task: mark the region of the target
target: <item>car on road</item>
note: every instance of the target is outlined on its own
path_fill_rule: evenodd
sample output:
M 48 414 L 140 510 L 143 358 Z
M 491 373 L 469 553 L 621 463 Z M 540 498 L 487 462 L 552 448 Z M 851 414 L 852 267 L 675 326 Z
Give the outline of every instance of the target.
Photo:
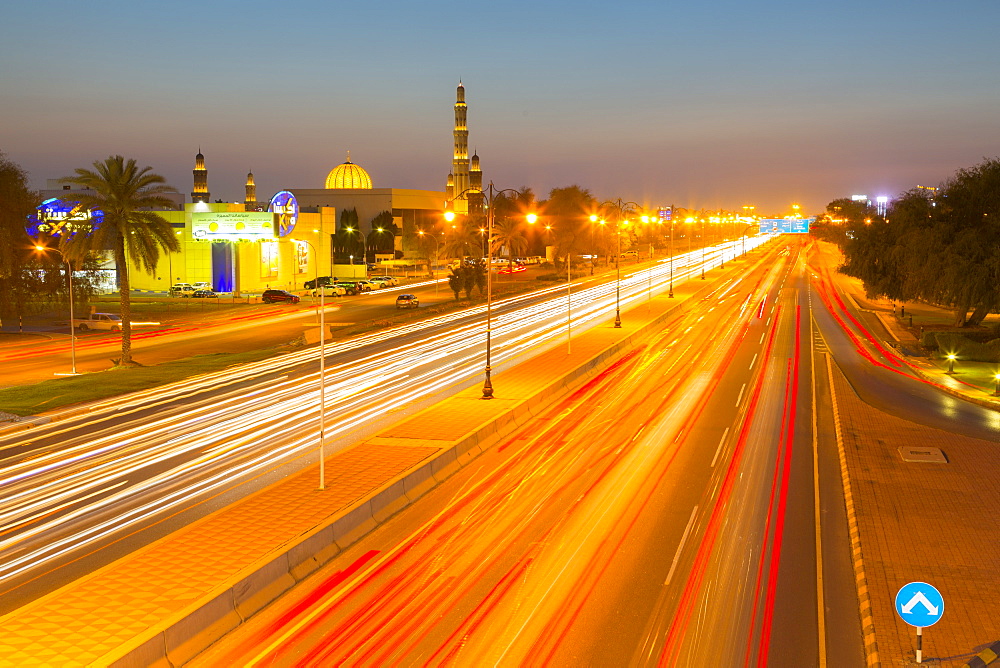
M 344 281 L 336 283 L 337 286 L 344 288 L 347 295 L 352 296 L 356 295 L 363 290 L 355 283 L 357 282 Z
M 121 318 L 118 314 L 102 313 L 93 313 L 87 317 L 74 319 L 71 324 L 82 332 L 90 330 L 103 330 L 115 332 L 120 331 L 122 324 Z
M 404 308 L 415 308 L 419 307 L 419 301 L 415 295 L 411 294 L 399 294 L 396 299 L 396 305 L 397 309 Z
M 287 291 L 278 289 L 267 289 L 262 294 L 261 300 L 265 303 L 286 302 L 288 303 L 297 304 L 300 300 L 299 296 L 293 294 Z
M 317 285 L 322 286 L 328 285 L 336 281 L 329 276 L 323 276 L 305 281 L 303 285 L 304 289 L 309 290 L 316 289 Z
M 637 250 L 629 250 L 627 251 L 623 251 L 620 255 L 621 258 L 627 258 L 625 259 L 631 258 L 638 259 L 639 254 Z
M 325 285 L 320 288 L 312 289 L 311 294 L 312 297 L 316 297 L 321 295 L 328 297 L 332 297 L 343 296 L 347 294 L 347 289 L 339 284 L 333 284 L 329 285 Z
M 169 289 L 170 296 L 190 297 L 197 289 L 190 283 L 179 283 L 172 285 Z
M 217 298 L 219 295 L 210 289 L 198 289 L 190 296 L 193 298 Z

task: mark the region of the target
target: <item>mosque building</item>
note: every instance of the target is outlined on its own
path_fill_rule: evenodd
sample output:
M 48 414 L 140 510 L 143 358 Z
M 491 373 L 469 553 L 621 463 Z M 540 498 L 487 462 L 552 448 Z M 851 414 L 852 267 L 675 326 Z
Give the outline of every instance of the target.
M 191 203 L 183 203 L 183 195 L 178 195 L 176 209 L 158 212 L 172 224 L 182 249 L 161 259 L 153 276 L 132 265 L 131 284 L 138 290 L 165 291 L 174 283 L 210 282 L 217 292 L 258 292 L 268 288 L 301 290 L 304 282 L 317 276 L 366 277 L 367 263 L 374 261 L 382 272 L 425 271 L 425 251 L 417 247 L 417 232 L 439 227 L 444 209 L 449 206 L 460 212 L 482 210 L 482 177 L 478 155 L 468 156 L 468 134 L 464 85 L 459 83 L 456 100 L 452 168 L 446 191 L 435 191 L 376 187 L 370 174 L 347 153 L 346 160 L 329 171 L 321 188 L 286 188 L 264 201 L 258 200 L 253 171 L 247 173 L 243 203 L 211 202 L 206 162 L 200 148 L 195 158 Z M 51 230 L 57 221 L 81 214 L 61 204 L 69 193 L 54 188 L 39 208 L 35 231 Z

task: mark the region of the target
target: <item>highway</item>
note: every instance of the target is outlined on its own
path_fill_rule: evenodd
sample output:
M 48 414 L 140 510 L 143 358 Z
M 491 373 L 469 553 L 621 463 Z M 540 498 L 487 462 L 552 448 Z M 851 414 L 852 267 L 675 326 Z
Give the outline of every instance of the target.
M 777 250 L 755 270 L 722 287 L 572 395 L 345 552 L 203 655 L 197 665 L 773 665 L 816 665 L 819 649 L 812 475 L 800 476 L 792 468 L 812 470 L 812 445 L 808 355 L 809 339 L 807 274 L 797 243 Z M 783 647 L 796 648 L 790 660 L 775 662 L 771 646 L 777 630 Z M 793 592 L 787 584 L 803 575 L 810 588 Z M 796 625 L 775 630 L 775 618 L 796 618 Z M 787 551 L 803 557 L 791 564 L 781 558 Z
M 314 347 L 275 358 L 92 406 L 87 414 L 0 440 L 0 608 L 8 610 L 279 478 L 283 474 L 315 461 L 319 422 L 318 348 Z M 481 382 L 484 363 L 484 307 L 478 307 L 327 345 L 324 383 L 327 451 L 332 452 L 378 430 L 381 426 L 462 387 Z M 565 340 L 565 288 L 557 286 L 497 303 L 493 323 L 493 364 L 497 370 Z M 607 320 L 614 307 L 614 282 L 584 286 L 573 292 L 573 328 L 579 330 Z M 651 270 L 623 271 L 622 300 L 624 307 L 646 298 L 648 292 L 666 289 L 667 263 L 661 260 Z M 697 250 L 690 258 L 679 254 L 674 261 L 674 284 L 698 274 L 702 253 Z M 708 262 L 716 262 L 720 248 L 707 253 Z M 731 256 L 735 243 L 724 249 Z

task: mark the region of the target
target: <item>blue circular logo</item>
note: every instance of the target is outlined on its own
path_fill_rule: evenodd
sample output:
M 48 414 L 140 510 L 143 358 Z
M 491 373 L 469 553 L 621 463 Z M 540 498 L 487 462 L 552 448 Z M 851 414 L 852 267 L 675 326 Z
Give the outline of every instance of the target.
M 277 236 L 284 237 L 292 233 L 298 220 L 299 212 L 299 206 L 294 194 L 288 191 L 280 191 L 271 198 L 268 211 L 278 214 L 278 223 Z

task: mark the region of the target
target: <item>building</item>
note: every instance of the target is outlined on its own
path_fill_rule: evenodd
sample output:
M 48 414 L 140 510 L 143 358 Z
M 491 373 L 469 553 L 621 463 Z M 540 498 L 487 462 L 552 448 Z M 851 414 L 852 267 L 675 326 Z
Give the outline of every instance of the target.
M 468 143 L 467 107 L 464 86 L 460 80 L 456 93 L 456 102 L 454 106 L 454 114 L 452 171 L 448 174 L 445 194 L 451 209 L 457 213 L 465 214 L 483 212 L 482 175 L 479 156 L 475 153 L 469 158 Z

